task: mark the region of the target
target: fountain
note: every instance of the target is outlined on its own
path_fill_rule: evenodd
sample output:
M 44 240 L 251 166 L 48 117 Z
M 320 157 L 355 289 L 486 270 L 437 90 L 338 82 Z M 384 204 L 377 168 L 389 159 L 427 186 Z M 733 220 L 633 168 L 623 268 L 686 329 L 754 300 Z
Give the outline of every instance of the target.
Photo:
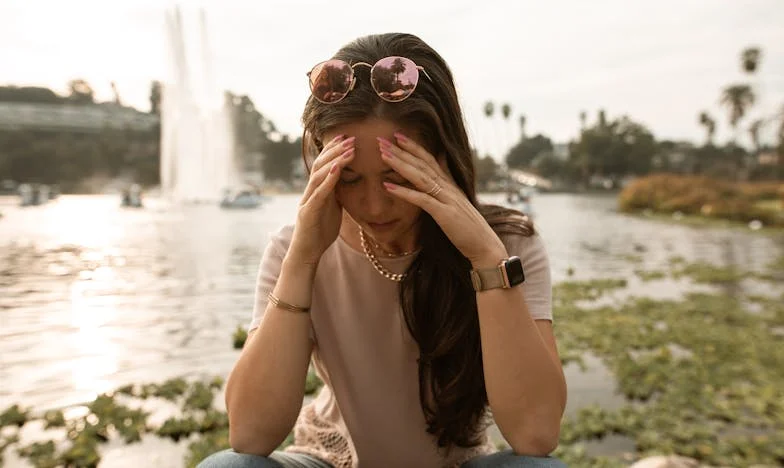
M 217 202 L 226 189 L 237 186 L 240 180 L 236 158 L 231 115 L 231 104 L 214 82 L 212 59 L 209 48 L 205 11 L 200 9 L 197 21 L 184 22 L 182 12 L 178 6 L 166 12 L 166 32 L 171 76 L 162 83 L 161 122 L 161 158 L 160 173 L 162 194 L 173 202 Z

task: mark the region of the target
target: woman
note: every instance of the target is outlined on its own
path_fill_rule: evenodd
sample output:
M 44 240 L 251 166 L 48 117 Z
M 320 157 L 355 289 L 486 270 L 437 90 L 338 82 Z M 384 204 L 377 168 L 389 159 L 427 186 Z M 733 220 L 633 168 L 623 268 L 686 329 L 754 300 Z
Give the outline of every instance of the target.
M 552 330 L 550 274 L 545 248 L 527 218 L 519 212 L 477 204 L 472 156 L 452 77 L 444 60 L 419 38 L 404 33 L 364 37 L 342 48 L 331 60 L 316 65 L 309 74 L 312 95 L 304 111 L 303 155 L 310 174 L 294 226 L 283 228 L 267 246 L 260 269 L 252 331 L 225 387 L 232 449 L 203 460 L 201 467 L 309 467 L 564 466 L 547 455 L 556 447 L 567 392 Z M 314 401 L 302 408 L 305 379 L 311 359 L 325 386 Z M 491 414 L 512 450 L 495 454 L 484 432 Z M 285 452 L 274 451 L 294 427 L 296 441 Z

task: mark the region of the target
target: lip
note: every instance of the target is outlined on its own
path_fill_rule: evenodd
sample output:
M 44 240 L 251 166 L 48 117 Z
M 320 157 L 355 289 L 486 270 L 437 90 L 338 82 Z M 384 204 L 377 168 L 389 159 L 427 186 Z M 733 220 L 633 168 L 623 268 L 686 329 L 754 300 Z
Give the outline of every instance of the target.
M 383 223 L 368 223 L 368 226 L 374 231 L 382 232 L 387 231 L 395 227 L 399 220 L 394 220 L 389 222 Z

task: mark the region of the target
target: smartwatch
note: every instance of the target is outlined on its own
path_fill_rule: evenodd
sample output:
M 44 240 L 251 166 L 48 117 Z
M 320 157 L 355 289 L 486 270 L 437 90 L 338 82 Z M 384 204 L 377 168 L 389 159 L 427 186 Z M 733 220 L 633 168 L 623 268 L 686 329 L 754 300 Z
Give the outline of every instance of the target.
M 507 289 L 519 285 L 525 281 L 525 277 L 522 264 L 520 258 L 515 255 L 509 258 L 502 260 L 497 267 L 488 269 L 475 270 L 471 270 L 470 274 L 472 283 L 476 292 L 499 288 Z

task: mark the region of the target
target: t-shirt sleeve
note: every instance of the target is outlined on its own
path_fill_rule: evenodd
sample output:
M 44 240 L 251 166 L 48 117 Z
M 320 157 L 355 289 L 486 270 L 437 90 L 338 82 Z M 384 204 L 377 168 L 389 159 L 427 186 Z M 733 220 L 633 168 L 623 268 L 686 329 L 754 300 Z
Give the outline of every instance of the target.
M 293 226 L 285 226 L 276 233 L 272 235 L 263 253 L 258 273 L 255 294 L 255 299 L 252 318 L 249 328 L 250 331 L 258 327 L 268 304 L 268 294 L 274 289 L 281 270 L 283 260 L 288 250 L 293 232 Z
M 503 240 L 510 256 L 518 256 L 521 260 L 525 276 L 525 281 L 522 286 L 526 303 L 530 314 L 534 320 L 553 320 L 552 309 L 552 287 L 551 272 L 548 255 L 543 241 L 539 234 L 531 236 L 512 235 L 506 236 Z

